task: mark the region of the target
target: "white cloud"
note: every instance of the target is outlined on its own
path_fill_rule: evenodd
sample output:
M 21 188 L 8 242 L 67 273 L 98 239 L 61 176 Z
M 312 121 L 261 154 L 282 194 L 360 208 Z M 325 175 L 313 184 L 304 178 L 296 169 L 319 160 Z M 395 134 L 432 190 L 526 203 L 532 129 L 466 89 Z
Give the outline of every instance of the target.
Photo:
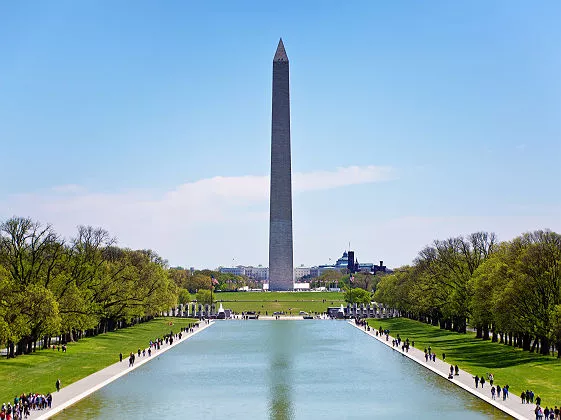
M 250 248 L 267 248 L 269 176 L 250 176 L 228 177 L 219 176 L 180 185 L 167 191 L 139 190 L 116 193 L 91 192 L 78 185 L 67 185 L 53 188 L 45 192 L 13 195 L 0 204 L 0 215 L 4 218 L 14 215 L 31 217 L 42 222 L 52 224 L 57 232 L 66 237 L 71 237 L 79 224 L 101 226 L 117 237 L 121 245 L 136 248 L 152 248 L 173 263 L 180 263 L 189 260 L 193 264 L 205 264 L 209 262 L 200 255 L 206 252 L 225 253 L 230 261 L 232 240 L 260 238 L 258 242 L 249 240 Z M 386 181 L 395 177 L 395 171 L 389 167 L 368 166 L 364 167 L 352 166 L 334 170 L 293 174 L 293 184 L 294 194 L 332 189 L 344 186 Z M 225 257 L 217 256 L 209 260 L 220 261 Z

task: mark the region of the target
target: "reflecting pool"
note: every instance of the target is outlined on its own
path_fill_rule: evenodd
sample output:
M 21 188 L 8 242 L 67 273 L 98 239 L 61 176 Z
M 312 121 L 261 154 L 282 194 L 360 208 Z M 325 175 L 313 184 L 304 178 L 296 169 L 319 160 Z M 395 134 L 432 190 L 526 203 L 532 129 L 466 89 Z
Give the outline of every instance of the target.
M 233 420 L 238 419 L 371 419 L 375 418 L 460 419 L 510 418 L 502 413 L 380 343 L 343 321 L 312 320 L 290 321 L 250 321 L 221 321 L 95 393 L 58 415 L 57 419 L 91 419 L 188 418 Z

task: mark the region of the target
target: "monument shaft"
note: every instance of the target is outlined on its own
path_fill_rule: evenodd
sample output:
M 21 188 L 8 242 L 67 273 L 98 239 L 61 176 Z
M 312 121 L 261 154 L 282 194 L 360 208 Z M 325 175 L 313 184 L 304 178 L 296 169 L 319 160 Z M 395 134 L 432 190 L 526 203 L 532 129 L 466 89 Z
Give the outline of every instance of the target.
M 290 124 L 289 71 L 289 62 L 281 38 L 273 62 L 272 111 L 271 156 L 270 195 L 270 225 L 269 248 L 269 290 L 278 291 L 293 290 L 293 250 L 292 217 L 291 174 Z

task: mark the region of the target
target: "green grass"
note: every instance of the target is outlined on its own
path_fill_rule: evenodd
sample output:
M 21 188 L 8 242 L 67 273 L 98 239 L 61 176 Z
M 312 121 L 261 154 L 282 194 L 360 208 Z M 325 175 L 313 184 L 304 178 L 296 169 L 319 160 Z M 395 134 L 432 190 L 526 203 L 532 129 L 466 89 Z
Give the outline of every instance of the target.
M 118 361 L 120 351 L 124 356 L 123 363 L 127 363 L 126 358 L 131 351 L 148 347 L 149 340 L 161 337 L 173 330 L 174 334 L 196 320 L 181 318 L 158 318 L 151 321 L 113 332 L 99 335 L 95 337 L 84 338 L 75 343 L 69 343 L 67 352 L 48 350 L 39 350 L 28 355 L 23 355 L 10 359 L 0 359 L 0 403 L 13 401 L 14 396 L 23 393 L 36 392 L 45 393 L 54 391 L 57 378 L 61 379 L 63 387 L 85 377 Z M 168 325 L 171 320 L 174 326 Z
M 561 360 L 550 356 L 543 356 L 518 349 L 502 344 L 485 341 L 475 338 L 475 333 L 460 334 L 448 331 L 416 321 L 403 318 L 395 318 L 384 320 L 372 319 L 368 321 L 369 325 L 377 330 L 380 326 L 390 330 L 390 335 L 395 337 L 398 333 L 403 340 L 415 341 L 415 347 L 422 350 L 431 346 L 431 350 L 436 353 L 438 358 L 442 358 L 442 353 L 446 353 L 446 362 L 457 365 L 462 369 L 479 376 L 493 373 L 496 385 L 509 385 L 511 396 L 518 398 L 522 391 L 530 389 L 542 397 L 542 406 L 561 406 Z
M 249 311 L 261 312 L 264 316 L 266 312 L 270 315 L 276 311 L 283 311 L 287 314 L 297 315 L 301 311 L 305 311 L 309 313 L 323 313 L 331 306 L 340 306 L 344 301 L 344 294 L 336 292 L 219 292 L 214 295 L 215 300 L 223 303 L 224 308 L 231 309 L 236 312 Z

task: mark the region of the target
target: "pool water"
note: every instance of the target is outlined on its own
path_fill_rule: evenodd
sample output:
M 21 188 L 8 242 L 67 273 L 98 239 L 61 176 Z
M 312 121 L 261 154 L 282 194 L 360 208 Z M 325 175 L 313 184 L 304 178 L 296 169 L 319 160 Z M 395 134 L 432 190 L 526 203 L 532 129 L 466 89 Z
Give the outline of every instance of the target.
M 344 321 L 320 320 L 236 321 L 221 321 L 93 394 L 58 415 L 56 419 L 137 419 L 141 418 L 257 419 L 373 419 L 377 418 L 458 419 L 510 418 L 504 414 L 373 339 Z

